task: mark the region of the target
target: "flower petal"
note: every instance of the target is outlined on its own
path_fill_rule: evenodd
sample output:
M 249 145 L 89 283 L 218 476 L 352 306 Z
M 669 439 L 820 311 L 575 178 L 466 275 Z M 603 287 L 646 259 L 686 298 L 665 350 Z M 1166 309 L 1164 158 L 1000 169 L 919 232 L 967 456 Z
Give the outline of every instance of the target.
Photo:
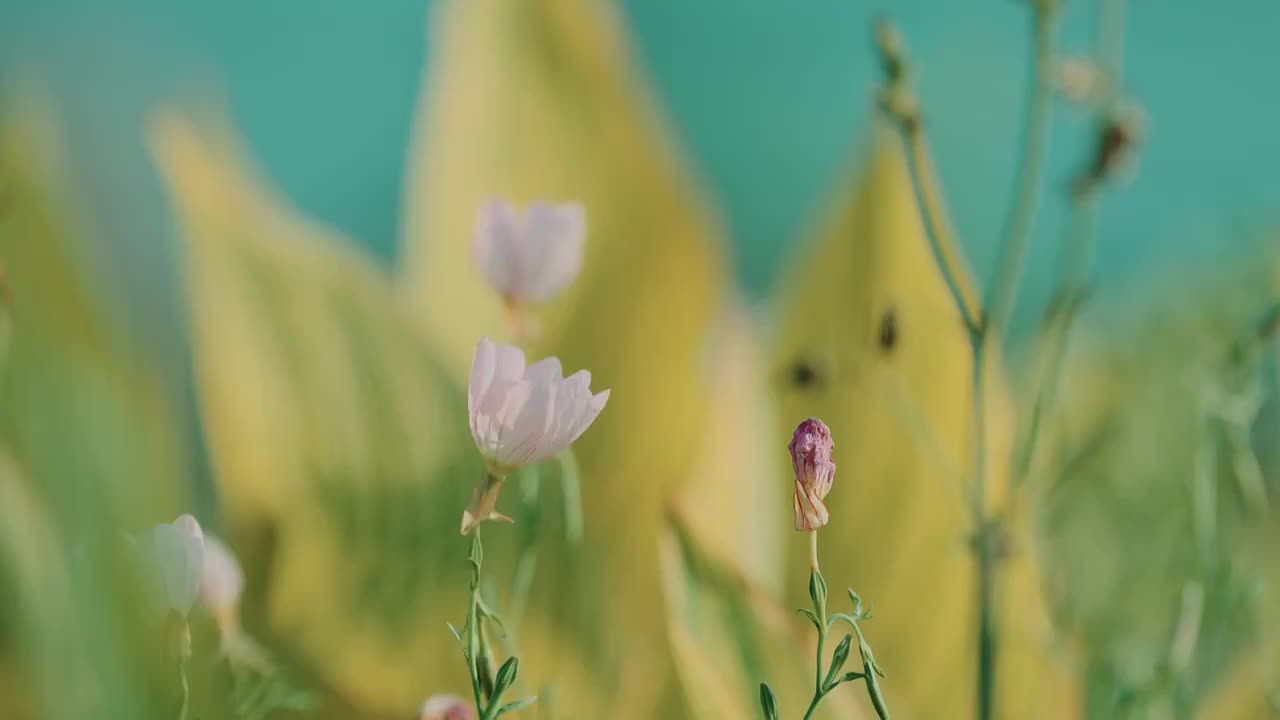
M 532 203 L 526 211 L 525 241 L 527 246 L 524 293 L 530 300 L 545 301 L 556 295 L 576 277 L 582 266 L 586 226 L 585 211 L 580 204 L 560 204 Z
M 483 205 L 480 211 L 473 241 L 475 260 L 478 268 L 487 281 L 501 294 L 506 296 L 523 294 L 522 279 L 524 272 L 524 243 L 522 239 L 521 219 L 517 210 L 508 203 L 498 200 L 490 200 Z
M 477 427 L 477 416 L 483 397 L 491 385 L 496 369 L 496 349 L 493 343 L 486 337 L 481 337 L 477 344 L 472 363 L 468 392 L 468 409 L 471 429 L 473 437 L 479 442 L 479 435 Z
M 536 383 L 549 383 L 561 381 L 562 376 L 561 363 L 557 357 L 552 356 L 539 361 L 528 367 L 524 373 L 524 378 Z
M 504 444 L 504 455 L 508 457 L 512 466 L 518 466 L 541 460 L 550 438 L 550 431 L 557 403 L 557 398 L 560 382 L 556 381 L 543 383 L 532 383 L 529 400 L 514 421 L 510 438 Z

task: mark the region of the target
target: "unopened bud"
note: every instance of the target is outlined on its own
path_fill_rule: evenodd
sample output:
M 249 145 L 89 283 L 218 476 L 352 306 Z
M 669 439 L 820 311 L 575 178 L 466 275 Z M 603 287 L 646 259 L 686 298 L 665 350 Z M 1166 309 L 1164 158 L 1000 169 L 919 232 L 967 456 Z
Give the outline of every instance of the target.
M 812 531 L 826 525 L 829 520 L 829 514 L 823 500 L 831 489 L 834 480 L 835 464 L 831 459 L 834 444 L 829 428 L 818 418 L 808 418 L 797 427 L 789 445 L 795 477 L 795 488 L 793 502 L 795 514 L 795 526 L 798 531 Z

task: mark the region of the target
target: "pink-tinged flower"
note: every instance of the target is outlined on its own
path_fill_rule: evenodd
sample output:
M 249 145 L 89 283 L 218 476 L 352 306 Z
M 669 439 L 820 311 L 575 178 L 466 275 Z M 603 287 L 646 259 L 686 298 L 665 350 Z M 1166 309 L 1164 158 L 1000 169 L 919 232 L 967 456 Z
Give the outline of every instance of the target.
M 799 424 L 788 447 L 792 457 L 795 480 L 794 502 L 795 526 L 798 531 L 813 531 L 829 523 L 829 514 L 823 501 L 831 489 L 834 480 L 835 464 L 831 459 L 834 443 L 829 429 L 820 419 L 810 417 Z
M 468 398 L 471 434 L 486 463 L 486 476 L 463 520 L 464 535 L 484 519 L 505 519 L 493 510 L 503 479 L 518 467 L 546 460 L 570 446 L 592 423 L 604 407 L 610 394 L 608 390 L 595 394 L 590 391 L 590 373 L 583 369 L 564 379 L 559 360 L 552 356 L 526 367 L 524 354 L 518 347 L 496 344 L 483 337 L 479 342 L 473 359 Z
M 205 539 L 205 553 L 204 566 L 199 589 L 200 601 L 210 612 L 224 633 L 232 632 L 236 626 L 239 602 L 244 586 L 244 576 L 242 568 L 232 551 L 221 540 L 209 534 Z
M 156 525 L 136 544 L 145 564 L 144 572 L 149 584 L 154 602 L 161 611 L 175 611 L 184 617 L 189 613 L 197 598 L 203 572 L 205 551 L 203 533 L 194 516 L 183 514 L 172 523 Z
M 419 720 L 474 720 L 475 715 L 471 706 L 457 696 L 449 694 L 436 694 L 426 700 L 422 707 Z
M 522 211 L 504 201 L 490 200 L 481 208 L 474 239 L 474 249 L 477 265 L 488 282 L 512 305 L 544 302 L 558 294 L 575 278 L 582 266 L 586 219 L 583 207 L 575 203 L 566 204 L 532 203 Z

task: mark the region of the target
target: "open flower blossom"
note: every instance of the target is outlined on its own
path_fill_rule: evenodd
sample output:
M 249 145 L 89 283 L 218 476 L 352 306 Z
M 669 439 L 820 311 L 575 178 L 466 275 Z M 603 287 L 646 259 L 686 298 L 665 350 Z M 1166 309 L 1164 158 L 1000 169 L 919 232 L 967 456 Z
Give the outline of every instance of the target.
M 197 599 L 204 567 L 205 549 L 203 534 L 199 524 L 191 514 L 183 514 L 172 523 L 156 525 L 136 542 L 144 565 L 144 575 L 148 579 L 152 597 L 159 610 L 166 612 L 172 610 L 185 617 L 190 611 Z
M 218 624 L 224 634 L 233 631 L 236 625 L 240 597 L 244 587 L 244 576 L 242 568 L 232 551 L 220 540 L 211 534 L 204 538 L 205 555 L 203 571 L 199 588 L 200 602 L 207 608 Z
M 504 478 L 519 467 L 544 461 L 569 447 L 592 423 L 604 407 L 611 393 L 607 390 L 593 395 L 590 389 L 590 373 L 583 369 L 564 379 L 559 360 L 552 356 L 526 367 L 524 353 L 517 347 L 492 343 L 488 338 L 480 338 L 473 360 L 468 395 L 468 404 L 471 434 L 486 463 L 487 472 L 463 519 L 462 532 L 466 534 L 484 519 L 508 519 L 493 510 Z
M 582 266 L 585 234 L 585 213 L 581 204 L 553 204 L 535 201 L 522 211 L 510 204 L 499 200 L 491 200 L 482 207 L 474 236 L 474 251 L 477 264 L 484 277 L 502 296 L 508 305 L 515 306 L 546 301 L 558 294 L 576 277 Z
M 421 709 L 419 720 L 474 720 L 475 715 L 471 707 L 459 697 L 451 694 L 436 694 L 426 700 Z
M 795 514 L 795 526 L 798 531 L 814 531 L 826 525 L 829 520 L 829 513 L 823 501 L 833 486 L 835 464 L 831 459 L 834 443 L 829 428 L 819 419 L 810 417 L 799 424 L 788 447 L 791 455 L 795 477 L 795 486 L 793 503 Z

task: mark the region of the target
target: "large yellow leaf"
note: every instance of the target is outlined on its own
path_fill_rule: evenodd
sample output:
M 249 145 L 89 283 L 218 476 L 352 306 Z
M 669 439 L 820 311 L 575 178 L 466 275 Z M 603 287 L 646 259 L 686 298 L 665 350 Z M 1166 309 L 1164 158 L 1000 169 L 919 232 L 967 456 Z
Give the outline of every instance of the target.
M 44 106 L 34 101 L 0 125 L 0 187 L 4 187 L 0 223 L 0 270 L 4 274 L 3 311 L 7 342 L 0 370 L 0 434 L 30 477 L 37 481 L 59 520 L 73 532 L 118 523 L 124 527 L 172 515 L 184 477 L 172 396 L 157 378 L 156 369 L 129 344 L 103 288 L 118 280 L 89 271 L 88 236 L 61 180 L 64 170 L 55 117 Z
M 967 481 L 971 444 L 971 354 L 965 328 L 934 261 L 922 229 L 900 148 L 883 128 L 875 130 L 867 161 L 830 219 L 794 267 L 779 304 L 772 369 L 781 427 L 792 428 L 809 415 L 828 422 L 836 441 L 837 480 L 828 500 L 832 521 L 819 535 L 824 573 L 832 587 L 852 587 L 876 606 L 876 653 L 890 676 L 885 685 L 889 698 L 907 717 L 966 717 L 973 713 L 976 657 L 975 564 L 967 543 L 972 532 Z M 1003 565 L 1001 592 L 1001 656 L 998 689 L 1002 717 L 1049 717 L 1064 709 L 1063 695 L 1048 692 L 1059 676 L 1049 659 L 1051 635 L 1032 562 L 1036 550 L 1025 527 L 1012 528 L 1015 555 Z M 991 502 L 998 506 L 1005 494 L 1011 430 L 1009 402 L 999 362 L 990 362 L 986 403 Z M 787 581 L 792 604 L 805 602 L 807 583 L 807 538 L 794 532 Z M 775 466 L 785 474 L 789 459 L 781 452 Z M 960 277 L 964 292 L 973 294 L 969 278 Z
M 440 691 L 467 694 L 466 667 L 445 623 L 462 624 L 466 606 L 467 540 L 458 536 L 459 517 L 482 466 L 469 436 L 463 388 L 449 378 L 398 301 L 389 280 L 372 263 L 331 232 L 288 210 L 243 163 L 235 145 L 167 110 L 154 116 L 151 142 L 181 218 L 200 404 L 221 496 L 242 546 L 260 548 L 266 556 L 252 559 L 249 605 L 261 608 L 259 621 L 337 694 L 363 712 L 407 717 L 426 695 Z M 522 633 L 523 677 L 564 681 L 564 695 L 592 697 L 590 686 L 574 679 L 581 652 L 559 651 L 565 641 L 556 633 L 533 625 Z M 509 571 L 508 529 L 489 531 L 486 576 L 492 583 Z M 557 651 L 564 657 L 559 665 L 547 661 Z
M 505 334 L 499 303 L 473 267 L 469 242 L 480 201 L 494 195 L 522 201 L 538 198 L 582 201 L 589 219 L 585 266 L 581 277 L 546 312 L 534 355 L 557 354 L 569 369 L 589 368 L 595 386 L 613 388 L 609 406 L 578 444 L 586 525 L 584 568 L 541 568 L 534 598 L 568 625 L 595 635 L 609 661 L 597 668 L 619 703 L 639 716 L 651 716 L 660 698 L 673 696 L 662 634 L 652 631 L 663 623 L 656 547 L 665 492 L 687 480 L 711 422 L 704 344 L 727 287 L 718 229 L 670 150 L 643 86 L 630 71 L 627 45 L 613 4 L 592 0 L 546 3 L 483 0 L 441 3 L 436 16 L 437 50 L 426 90 L 406 198 L 405 281 L 430 334 L 456 374 L 463 372 L 478 334 Z M 557 556 L 564 547 L 544 545 L 544 552 Z

